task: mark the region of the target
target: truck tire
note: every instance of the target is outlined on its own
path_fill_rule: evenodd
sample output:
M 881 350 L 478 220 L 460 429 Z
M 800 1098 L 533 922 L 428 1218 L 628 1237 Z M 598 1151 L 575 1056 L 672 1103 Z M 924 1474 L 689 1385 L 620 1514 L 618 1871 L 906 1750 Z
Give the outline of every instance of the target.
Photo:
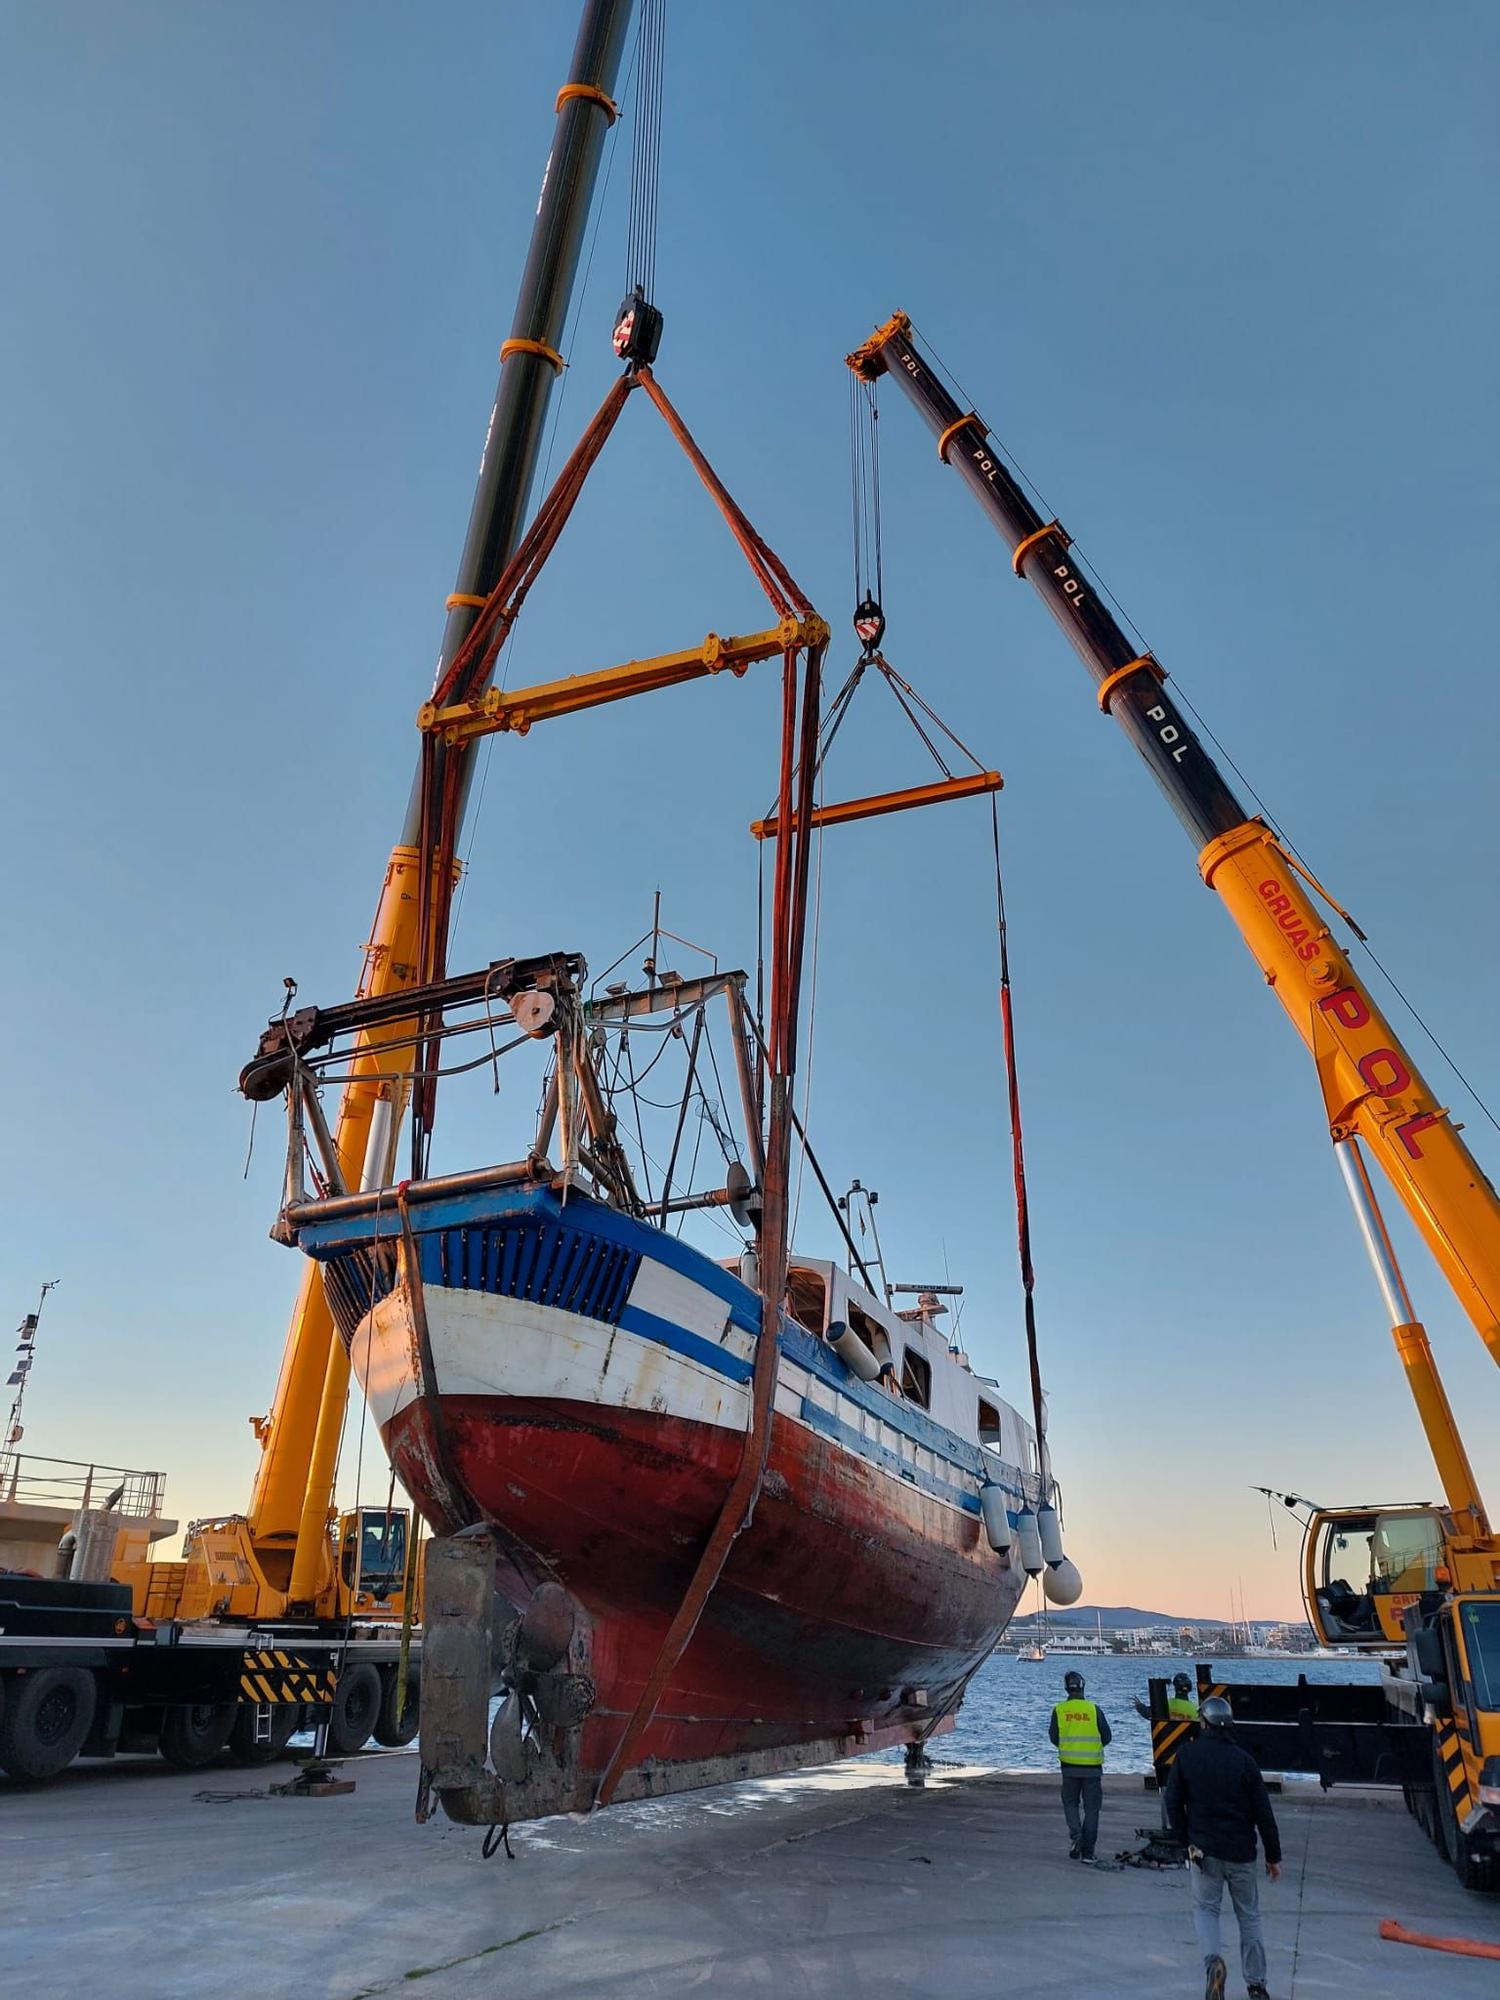
M 413 1670 L 408 1673 L 404 1706 L 398 1715 L 396 1704 L 399 1669 L 392 1667 L 382 1674 L 382 1696 L 379 1713 L 374 1730 L 375 1740 L 383 1746 L 391 1748 L 403 1747 L 413 1741 L 419 1729 L 419 1707 L 420 1691 L 418 1674 Z
M 245 1704 L 238 1706 L 228 1745 L 231 1756 L 241 1766 L 254 1766 L 270 1763 L 285 1755 L 289 1739 L 302 1726 L 303 1716 L 301 1703 L 279 1703 L 272 1706 L 270 1738 L 268 1742 L 256 1742 L 255 1737 L 256 1713 L 255 1707 Z
M 335 1756 L 348 1756 L 363 1748 L 373 1733 L 383 1703 L 380 1677 L 375 1667 L 365 1662 L 347 1667 L 337 1684 L 328 1729 L 328 1754 Z
M 1436 1790 L 1435 1811 L 1437 1849 L 1451 1864 L 1465 1890 L 1487 1893 L 1500 1889 L 1500 1869 L 1493 1855 L 1475 1853 L 1458 1823 L 1457 1813 L 1441 1762 L 1435 1749 L 1434 1754 Z
M 90 1732 L 99 1696 L 95 1677 L 87 1668 L 43 1668 L 14 1678 L 6 1692 L 4 1711 L 0 1719 L 0 1768 L 18 1780 L 41 1780 L 56 1776 L 74 1759 Z
M 237 1705 L 232 1703 L 174 1705 L 165 1710 L 159 1740 L 159 1750 L 162 1757 L 177 1768 L 191 1770 L 211 1764 L 225 1749 L 237 1716 Z

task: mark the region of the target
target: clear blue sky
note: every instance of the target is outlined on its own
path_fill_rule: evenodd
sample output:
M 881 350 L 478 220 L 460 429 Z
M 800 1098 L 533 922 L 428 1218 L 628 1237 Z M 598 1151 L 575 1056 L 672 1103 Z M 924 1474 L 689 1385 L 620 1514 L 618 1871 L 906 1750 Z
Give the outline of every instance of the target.
M 317 998 L 348 992 L 415 760 L 414 710 L 426 691 L 573 26 L 568 5 L 0 7 L 0 604 L 5 662 L 6 1144 L 0 1156 L 0 1296 L 15 1318 L 58 1275 L 30 1400 L 28 1445 L 166 1469 L 182 1515 L 243 1505 L 254 1459 L 246 1418 L 269 1400 L 298 1266 L 269 1242 L 278 1142 L 265 1121 L 249 1178 L 235 1074 L 289 971 Z M 1493 1103 L 1499 958 L 1494 887 L 1497 42 L 1492 6 L 1107 4 L 812 7 L 673 8 L 662 173 L 662 377 L 752 514 L 841 631 L 850 606 L 845 351 L 898 305 L 911 311 L 1261 792 Z M 1273 1555 L 1252 1480 L 1355 1499 L 1434 1488 L 1328 1150 L 1313 1074 L 1151 785 L 912 413 L 884 397 L 888 654 L 1008 779 L 1003 801 L 1043 1328 L 1058 1463 L 1090 1596 L 1222 1612 L 1234 1578 L 1265 1614 L 1296 1602 L 1287 1542 Z M 982 807 L 853 831 L 826 852 L 812 1117 L 831 1171 L 877 1184 L 892 1263 L 924 1277 L 942 1257 L 970 1288 L 964 1329 L 978 1362 L 1022 1389 Z M 658 883 L 673 926 L 741 960 L 753 949 L 754 863 L 743 826 L 768 800 L 771 687 L 753 676 L 538 733 L 493 755 L 454 960 L 574 946 L 602 965 L 639 932 Z M 644 408 L 635 408 L 517 642 L 513 678 L 573 671 L 755 621 L 756 595 Z M 611 377 L 607 328 L 623 275 L 625 149 L 610 186 L 558 435 L 566 443 Z M 1496 1502 L 1495 1372 L 1416 1249 L 1411 1276 Z M 873 703 L 837 753 L 837 789 L 911 780 L 914 755 Z M 1492 1168 L 1500 1138 L 1413 1040 Z

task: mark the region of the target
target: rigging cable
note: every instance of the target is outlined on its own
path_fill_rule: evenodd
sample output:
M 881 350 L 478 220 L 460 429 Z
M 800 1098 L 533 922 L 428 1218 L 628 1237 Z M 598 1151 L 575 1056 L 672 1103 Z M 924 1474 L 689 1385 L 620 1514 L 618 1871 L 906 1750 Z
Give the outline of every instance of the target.
M 831 705 L 818 735 L 815 772 L 818 808 L 824 804 L 823 777 L 827 757 L 871 659 L 879 662 L 878 647 L 886 625 L 880 603 L 883 581 L 876 388 L 850 372 L 850 444 L 854 590 L 853 624 L 862 646 L 861 655 Z M 823 876 L 823 828 L 817 827 L 807 1027 L 807 1053 L 803 1082 L 802 1125 L 809 1126 L 820 953 Z M 799 1219 L 807 1151 L 805 1138 L 799 1155 L 789 1234 L 794 1234 Z
M 1000 1007 L 1010 1126 L 1019 1258 L 1023 1289 L 1028 1359 L 1041 1482 L 1040 1505 L 1050 1499 L 1050 1468 L 1046 1442 L 1045 1412 L 1039 1360 L 1034 1301 L 1035 1282 L 1024 1159 L 1024 1149 L 1012 1006 L 1007 923 L 1000 845 L 997 802 L 991 794 L 991 812 L 1000 974 Z
M 631 183 L 627 234 L 626 293 L 638 286 L 646 299 L 654 299 L 661 142 L 665 0 L 642 0 L 638 38 L 638 73 L 635 122 L 632 140 Z

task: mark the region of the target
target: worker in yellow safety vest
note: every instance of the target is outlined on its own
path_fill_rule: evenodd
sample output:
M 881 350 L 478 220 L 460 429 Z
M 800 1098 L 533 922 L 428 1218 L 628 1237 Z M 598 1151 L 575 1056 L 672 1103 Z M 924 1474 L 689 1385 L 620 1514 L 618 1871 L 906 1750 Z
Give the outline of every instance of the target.
M 1198 1703 L 1193 1695 L 1193 1682 L 1187 1673 L 1179 1671 L 1172 1676 L 1173 1692 L 1167 1703 L 1168 1716 L 1173 1719 L 1197 1722 L 1199 1715 Z M 1144 1720 L 1151 1721 L 1151 1710 L 1149 1704 L 1136 1697 L 1132 1700 L 1137 1712 Z
M 1110 1726 L 1100 1707 L 1086 1698 L 1083 1674 L 1071 1669 L 1064 1676 L 1065 1699 L 1053 1708 L 1048 1738 L 1057 1749 L 1061 1767 L 1063 1809 L 1071 1841 L 1070 1858 L 1088 1863 L 1094 1860 L 1101 1804 L 1104 1751 L 1113 1738 Z

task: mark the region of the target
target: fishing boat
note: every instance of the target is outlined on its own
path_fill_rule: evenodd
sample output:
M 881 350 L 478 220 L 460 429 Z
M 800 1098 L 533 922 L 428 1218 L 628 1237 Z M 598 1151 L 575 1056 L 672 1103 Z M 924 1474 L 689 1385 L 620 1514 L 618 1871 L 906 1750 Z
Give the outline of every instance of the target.
M 733 1159 L 716 1187 L 643 1190 L 625 1144 L 619 1044 L 654 1035 L 708 1058 L 711 1008 L 754 1107 L 743 973 L 582 999 L 582 961 L 562 954 L 450 983 L 444 1031 L 511 1037 L 550 1063 L 541 1122 L 524 1157 L 495 1167 L 337 1196 L 292 1189 L 283 1221 L 316 1263 L 394 1471 L 440 1535 L 483 1532 L 492 1544 L 506 1685 L 527 1695 L 515 1721 L 572 1737 L 561 1759 L 512 1758 L 507 1816 L 591 1805 L 733 1484 L 751 1421 L 755 1364 L 767 1310 L 756 1242 L 756 1175 Z M 774 1405 L 761 1490 L 614 1795 L 628 1798 L 900 1744 L 918 1747 L 951 1719 L 973 1672 L 991 1653 L 1029 1579 L 1021 1542 L 1046 1506 L 1034 1427 L 939 1331 L 933 1297 L 903 1312 L 849 1236 L 845 1261 L 791 1254 L 777 1327 Z M 299 1119 L 361 1026 L 358 1003 L 306 1016 L 297 1047 Z M 715 1259 L 671 1227 L 694 1212 L 737 1220 L 746 1239 L 738 1256 Z M 251 1094 L 290 1058 L 284 1022 L 268 1028 Z M 485 996 L 466 1012 L 459 986 Z
M 281 1010 L 240 1082 L 253 1101 L 286 1098 L 289 1152 L 276 1235 L 305 1253 L 396 1473 L 430 1524 L 422 1666 L 422 1801 L 468 1823 L 498 1823 L 904 1745 L 914 1783 L 1033 1575 L 1067 1603 L 1082 1586 L 1063 1552 L 1027 1292 L 1034 1397 L 1028 1421 L 937 1327 L 943 1287 L 918 1287 L 912 1309 L 863 1252 L 798 1120 L 794 1098 L 811 841 L 821 827 L 998 790 L 999 775 L 984 770 L 833 806 L 815 805 L 815 781 L 852 688 L 884 673 L 879 606 L 859 603 L 860 663 L 824 718 L 821 692 L 829 629 L 708 462 L 652 371 L 661 324 L 639 270 L 614 327 L 620 374 L 524 532 L 516 508 L 517 456 L 498 494 L 495 463 L 535 447 L 568 296 L 556 266 L 576 257 L 628 8 L 590 0 L 558 111 L 561 170 L 548 174 L 436 681 L 419 717 L 422 753 L 405 835 L 390 864 L 359 997 L 343 1006 Z M 782 739 L 774 810 L 750 829 L 774 857 L 764 986 L 735 971 L 688 978 L 663 970 L 658 920 L 638 985 L 594 981 L 571 949 L 449 974 L 445 958 L 469 759 L 478 740 L 763 661 L 779 661 Z M 654 405 L 717 505 L 773 610 L 770 628 L 523 690 L 489 684 L 498 654 L 627 403 Z M 540 1114 L 524 1145 L 497 1164 L 439 1175 L 430 1169 L 436 1082 L 454 1068 L 499 1073 L 533 1058 Z M 844 1255 L 802 1256 L 791 1242 L 794 1146 L 828 1201 Z M 560 831 L 528 847 L 527 866 L 554 869 L 555 908 L 566 910 L 571 868 Z M 721 1157 L 707 1184 L 684 1161 L 690 1117 Z M 734 1254 L 713 1254 L 684 1233 L 704 1221 L 727 1227 Z M 336 1130 L 323 1119 L 321 1090 L 345 1088 Z M 398 1131 L 409 1105 L 411 1165 L 397 1174 Z M 482 1038 L 474 1062 L 450 1061 L 462 1035 Z M 734 1138 L 722 1073 L 738 1084 Z M 681 1074 L 663 1097 L 666 1055 Z

